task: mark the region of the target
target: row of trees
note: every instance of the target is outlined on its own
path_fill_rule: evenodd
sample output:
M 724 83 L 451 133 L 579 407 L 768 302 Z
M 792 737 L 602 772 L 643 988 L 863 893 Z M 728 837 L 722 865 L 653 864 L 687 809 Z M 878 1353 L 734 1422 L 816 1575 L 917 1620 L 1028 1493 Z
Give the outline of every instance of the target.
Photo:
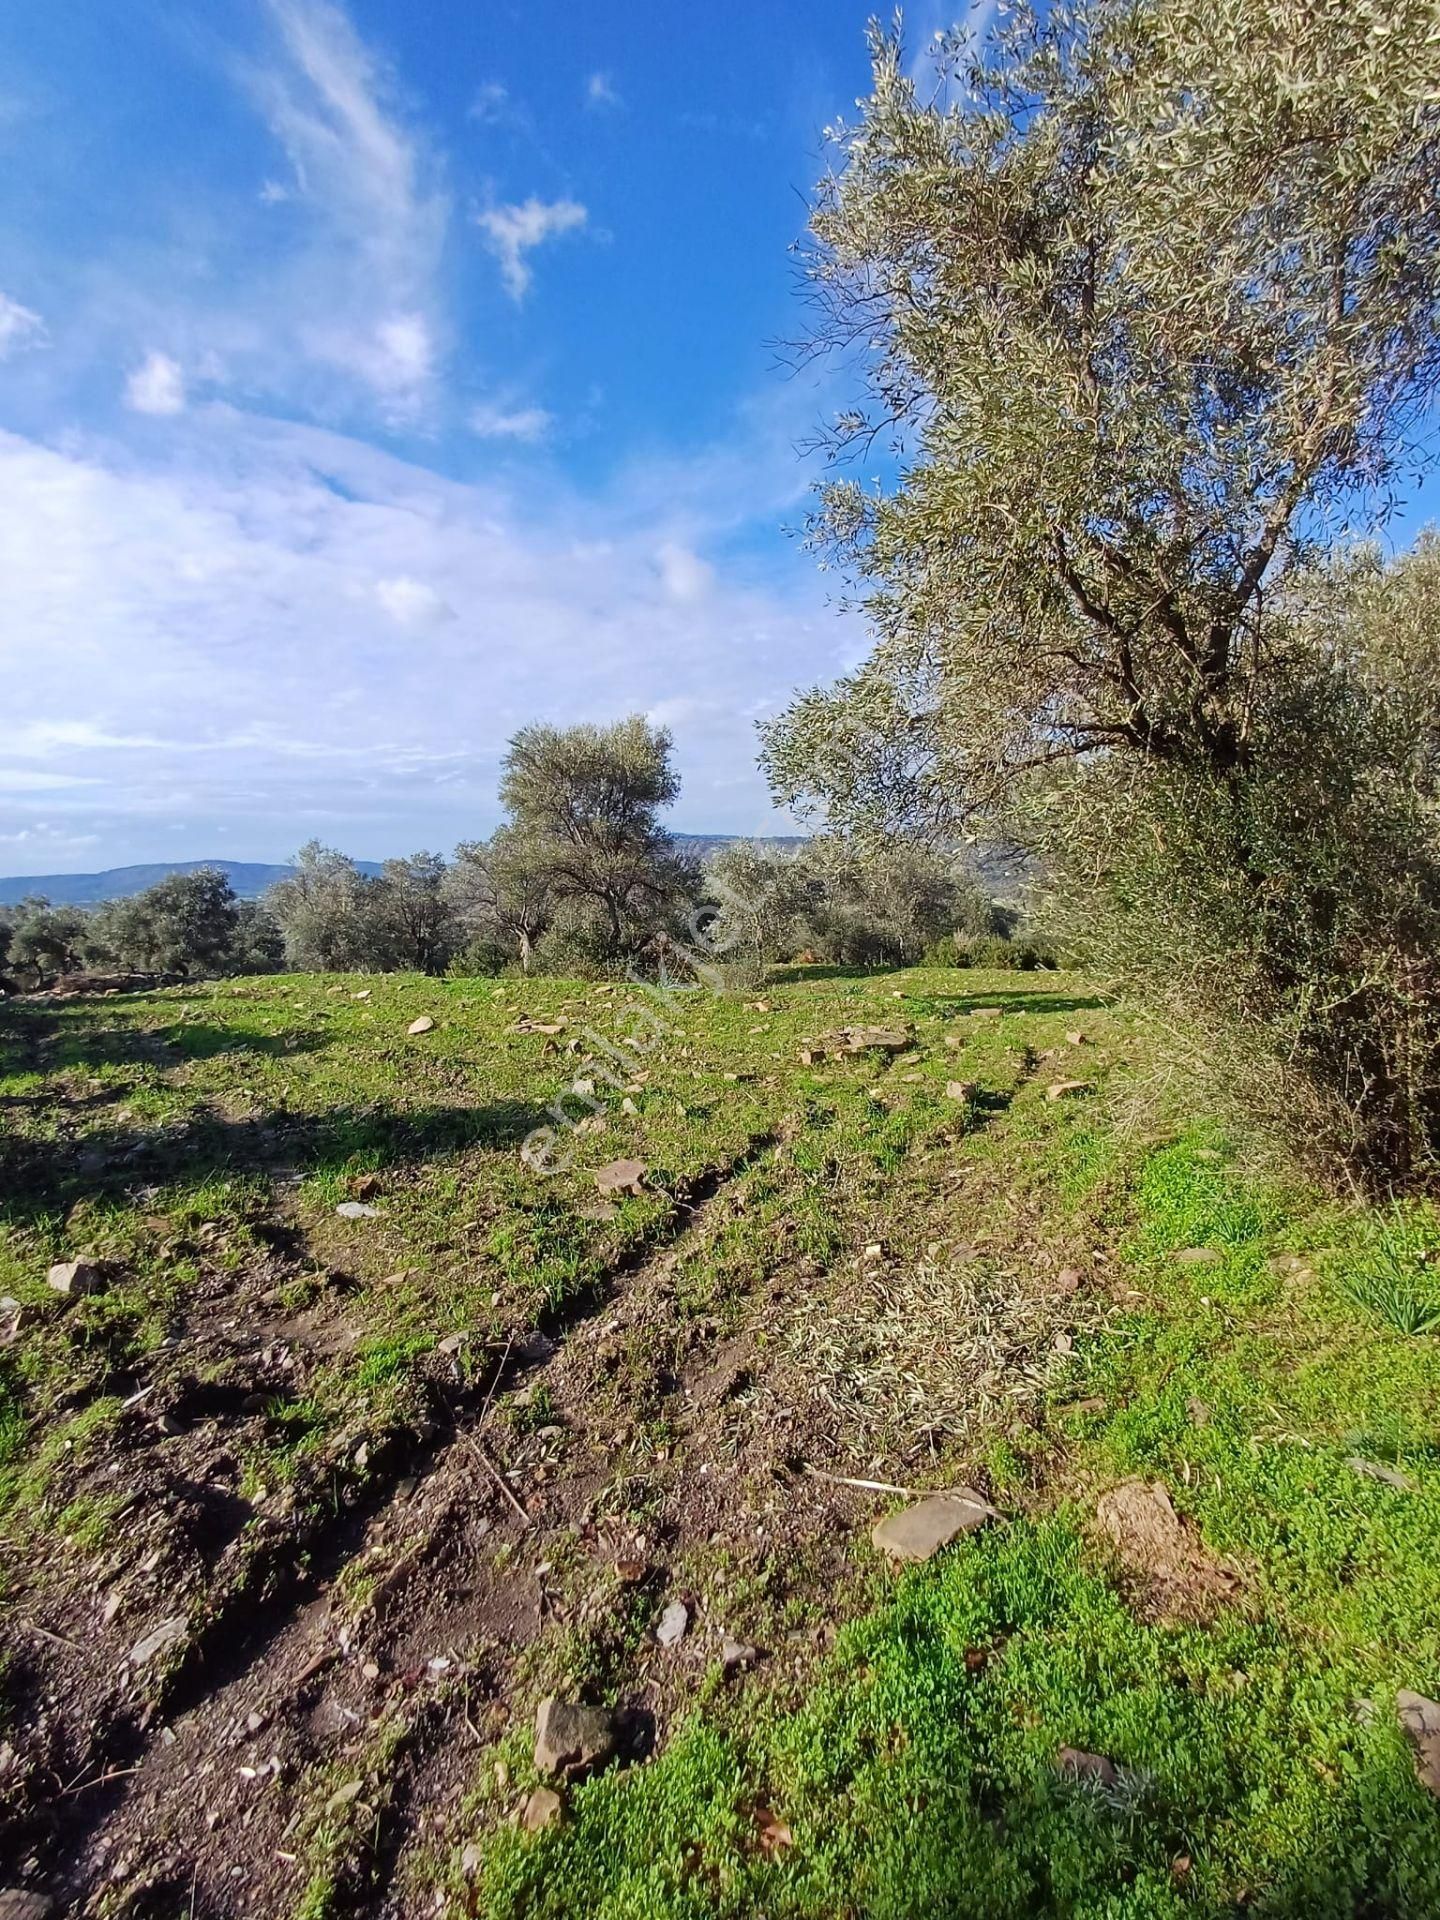
M 38 984 L 78 968 L 105 967 L 175 977 L 275 969 L 496 973 L 509 966 L 555 973 L 601 971 L 663 948 L 668 957 L 698 945 L 739 977 L 800 954 L 848 965 L 914 962 L 941 941 L 996 939 L 1012 926 L 951 858 L 930 849 L 906 846 L 879 854 L 836 836 L 820 836 L 795 852 L 748 841 L 728 845 L 704 870 L 679 851 L 658 818 L 679 792 L 669 735 L 636 715 L 610 727 L 527 727 L 509 745 L 500 790 L 508 818 L 488 840 L 461 844 L 451 861 L 428 851 L 386 862 L 379 874 L 365 873 L 347 856 L 313 841 L 301 850 L 292 872 L 258 902 L 238 901 L 218 870 L 175 874 L 137 896 L 91 911 L 30 900 L 0 930 L 2 963 Z
M 0 967 L 41 987 L 61 975 L 89 969 L 110 969 L 170 977 L 273 971 L 283 959 L 283 940 L 274 917 L 261 902 L 238 900 L 223 871 L 203 869 L 171 875 L 138 895 L 90 909 L 32 897 L 9 909 L 0 908 Z

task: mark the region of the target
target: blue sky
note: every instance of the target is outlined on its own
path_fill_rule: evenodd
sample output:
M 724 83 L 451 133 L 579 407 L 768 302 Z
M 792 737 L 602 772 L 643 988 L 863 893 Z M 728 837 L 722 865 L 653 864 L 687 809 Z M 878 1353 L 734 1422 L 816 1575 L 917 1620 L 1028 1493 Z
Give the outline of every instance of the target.
M 804 330 L 793 253 L 822 154 L 821 130 L 865 89 L 864 5 L 832 0 L 683 8 L 657 0 L 593 0 L 586 5 L 377 0 L 62 0 L 0 16 L 0 561 L 10 608 L 0 636 L 8 710 L 0 747 L 0 872 L 51 871 L 186 855 L 281 858 L 312 834 L 368 857 L 451 843 L 493 825 L 496 769 L 508 735 L 527 719 L 604 719 L 642 708 L 673 727 L 684 785 L 677 826 L 747 832 L 776 825 L 754 763 L 753 721 L 857 657 L 864 638 L 796 538 L 815 471 L 795 450 L 839 401 L 821 376 L 778 369 L 772 342 Z M 918 8 L 908 30 L 922 44 L 942 15 Z

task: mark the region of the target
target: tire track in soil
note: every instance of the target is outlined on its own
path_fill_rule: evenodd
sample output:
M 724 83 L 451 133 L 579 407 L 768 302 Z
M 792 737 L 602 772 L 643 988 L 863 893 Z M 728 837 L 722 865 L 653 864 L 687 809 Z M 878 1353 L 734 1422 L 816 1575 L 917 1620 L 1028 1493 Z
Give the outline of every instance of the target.
M 614 1264 L 596 1285 L 541 1318 L 536 1332 L 555 1344 L 537 1358 L 535 1334 L 510 1346 L 484 1387 L 449 1401 L 449 1428 L 409 1444 L 399 1435 L 362 1500 L 335 1525 L 289 1540 L 283 1566 L 261 1564 L 253 1580 L 231 1592 L 142 1725 L 117 1723 L 111 1740 L 92 1747 L 93 1764 L 118 1775 L 61 1811 L 49 1852 L 50 1884 L 78 1912 L 170 1917 L 176 1896 L 216 1919 L 283 1912 L 299 1893 L 281 1856 L 312 1772 L 358 1757 L 345 1735 L 388 1713 L 429 1729 L 416 1759 L 393 1777 L 398 1801 L 380 1814 L 377 1862 L 393 1870 L 417 1827 L 407 1803 L 424 1754 L 453 1742 L 457 1719 L 467 1738 L 466 1761 L 478 1750 L 470 1703 L 499 1701 L 516 1658 L 557 1616 L 542 1589 L 521 1601 L 517 1576 L 492 1571 L 496 1548 L 532 1544 L 569 1522 L 614 1472 L 611 1452 L 555 1485 L 544 1502 L 555 1518 L 525 1526 L 475 1454 L 491 1403 L 537 1374 L 548 1377 L 596 1315 L 672 1269 L 680 1248 L 702 1230 L 712 1207 L 775 1143 L 764 1134 L 734 1159 L 701 1175 L 658 1232 Z M 465 1663 L 463 1707 L 434 1697 L 420 1649 L 469 1644 L 480 1656 Z M 338 1617 L 332 1590 L 348 1569 L 385 1557 L 391 1562 L 354 1624 Z M 354 1911 L 375 1911 L 383 1890 L 373 1875 L 354 1889 Z M 243 1807 L 245 1765 L 277 1783 Z M 247 1617 L 247 1595 L 262 1594 Z

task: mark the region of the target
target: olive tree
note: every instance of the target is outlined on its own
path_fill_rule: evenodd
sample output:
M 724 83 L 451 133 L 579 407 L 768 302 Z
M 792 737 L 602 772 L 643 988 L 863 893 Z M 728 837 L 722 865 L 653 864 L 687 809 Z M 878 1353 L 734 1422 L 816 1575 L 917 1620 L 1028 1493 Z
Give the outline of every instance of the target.
M 448 883 L 452 907 L 462 928 L 473 943 L 493 945 L 518 959 L 523 973 L 531 970 L 536 942 L 548 931 L 554 917 L 555 899 L 545 841 L 514 826 L 501 826 L 488 841 L 464 842 L 457 847 Z
M 672 740 L 667 732 L 636 714 L 606 728 L 586 723 L 562 729 L 540 723 L 524 728 L 509 742 L 499 789 L 513 835 L 504 848 L 505 859 L 526 861 L 534 878 L 543 878 L 550 907 L 550 931 L 579 957 L 610 963 L 633 953 L 670 924 L 695 885 L 695 873 L 679 855 L 657 816 L 679 795 L 679 779 L 671 763 Z
M 267 891 L 264 903 L 281 930 L 287 964 L 301 970 L 339 970 L 383 967 L 388 963 L 375 883 L 348 857 L 312 839 L 296 855 L 293 871 Z
M 113 902 L 95 918 L 94 942 L 123 967 L 137 971 L 188 976 L 219 973 L 229 968 L 237 928 L 238 904 L 227 876 L 216 867 L 172 874 L 132 897 Z
M 853 348 L 873 399 L 840 424 L 842 440 L 896 432 L 903 471 L 888 495 L 839 479 L 825 491 L 818 530 L 867 581 L 878 640 L 872 660 L 831 693 L 807 698 L 767 733 L 768 765 L 781 791 L 875 806 L 890 799 L 920 819 L 993 803 L 1024 772 L 1104 751 L 1240 772 L 1253 758 L 1256 694 L 1283 666 L 1284 638 L 1263 617 L 1286 578 L 1396 477 L 1422 429 L 1440 368 L 1440 46 L 1427 0 L 1090 0 L 1044 10 L 1020 0 L 971 48 L 962 36 L 941 52 L 957 68 L 949 106 L 921 103 L 893 36 L 874 37 L 874 89 L 856 125 L 835 130 L 837 164 L 818 190 L 808 271 L 821 311 L 816 344 Z
M 385 862 L 377 883 L 362 892 L 362 903 L 370 908 L 375 927 L 376 952 L 388 966 L 440 975 L 459 945 L 460 929 L 446 883 L 449 869 L 442 855 L 422 851 L 408 858 L 395 858 Z
M 887 491 L 838 477 L 822 494 L 815 535 L 860 582 L 877 637 L 870 659 L 836 687 L 809 692 L 764 733 L 764 759 L 777 795 L 848 827 L 951 834 L 962 821 L 1012 826 L 1131 932 L 1129 973 L 1159 990 L 1199 953 L 1214 959 L 1212 1010 L 1241 1018 L 1323 1098 L 1358 1113 L 1357 1153 L 1385 1174 L 1423 1159 L 1438 1122 L 1423 1058 L 1437 1038 L 1425 910 L 1392 914 L 1368 944 L 1341 937 L 1334 863 L 1314 853 L 1340 805 L 1357 844 L 1389 875 L 1391 899 L 1424 902 L 1433 881 L 1433 812 L 1402 804 L 1387 764 L 1402 700 L 1337 632 L 1313 586 L 1325 550 L 1389 504 L 1421 441 L 1440 371 L 1440 40 L 1423 0 L 1089 0 L 1047 11 L 1021 0 L 978 39 L 945 42 L 951 84 L 935 104 L 920 101 L 893 37 L 874 38 L 874 86 L 818 194 L 808 272 L 820 312 L 815 344 L 850 350 L 867 397 L 837 428 L 837 447 L 892 436 L 898 477 Z M 1381 951 L 1407 1012 L 1366 971 Z M 1171 882 L 1144 863 L 1161 846 Z M 1383 916 L 1387 887 L 1365 892 Z
M 44 896 L 31 896 L 22 901 L 15 910 L 10 930 L 8 962 L 16 970 L 32 973 L 35 985 L 42 989 L 57 975 L 74 971 L 84 963 L 95 931 L 92 916 L 79 907 L 52 904 Z

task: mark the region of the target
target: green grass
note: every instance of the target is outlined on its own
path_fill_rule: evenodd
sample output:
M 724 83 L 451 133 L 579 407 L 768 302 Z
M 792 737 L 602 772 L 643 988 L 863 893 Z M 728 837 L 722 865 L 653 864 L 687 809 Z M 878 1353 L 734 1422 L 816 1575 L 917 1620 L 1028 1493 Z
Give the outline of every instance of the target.
M 427 1857 L 457 1916 L 1066 1916 L 1422 1916 L 1440 1912 L 1440 1812 L 1419 1786 L 1393 1713 L 1397 1687 L 1440 1696 L 1440 1217 L 1427 1205 L 1367 1211 L 1256 1174 L 1210 1116 L 1140 1100 L 1150 1040 L 1071 979 L 916 972 L 792 979 L 742 1001 L 679 996 L 639 1067 L 633 1115 L 609 1099 L 604 1131 L 568 1136 L 574 1162 L 547 1180 L 523 1166 L 518 1144 L 584 1059 L 564 1050 L 571 1032 L 633 1032 L 625 995 L 576 984 L 290 979 L 4 1013 L 0 1286 L 23 1302 L 23 1338 L 0 1354 L 0 1499 L 17 1529 L 100 1551 L 108 1513 L 66 1498 L 74 1462 L 99 1458 L 128 1378 L 165 1365 L 193 1310 L 261 1269 L 277 1217 L 304 1249 L 273 1313 L 326 1312 L 336 1272 L 362 1337 L 327 1349 L 296 1397 L 274 1405 L 244 1471 L 249 1488 L 295 1480 L 330 1499 L 358 1434 L 398 1431 L 425 1406 L 420 1377 L 447 1333 L 468 1334 L 454 1367 L 483 1378 L 511 1335 L 603 1296 L 613 1276 L 682 1231 L 690 1193 L 720 1179 L 736 1197 L 701 1240 L 680 1244 L 671 1280 L 677 1313 L 733 1332 L 776 1272 L 807 1272 L 796 1323 L 766 1323 L 760 1350 L 786 1351 L 874 1237 L 900 1269 L 934 1243 L 975 1238 L 999 1272 L 1073 1264 L 1084 1274 L 1082 1331 L 1033 1396 L 934 1464 L 938 1482 L 980 1476 L 1007 1522 L 898 1580 L 880 1572 L 857 1524 L 850 1586 L 806 1588 L 801 1566 L 777 1620 L 798 1630 L 833 1612 L 840 1642 L 824 1657 L 780 1647 L 741 1683 L 704 1678 L 655 1758 L 576 1789 L 564 1825 L 531 1837 L 509 1821 L 529 1774 L 527 1727 L 536 1696 L 558 1676 L 624 1702 L 652 1620 L 645 1598 L 533 1655 L 500 1744 L 477 1754 L 465 1819 Z M 1092 1516 L 1099 1493 L 1131 1475 L 1162 1482 L 1203 1548 L 1235 1570 L 1236 1596 L 1180 1624 L 1118 1567 Z M 857 1018 L 915 1022 L 915 1061 L 800 1062 L 805 1040 Z M 47 1263 L 85 1249 L 116 1262 L 111 1292 L 61 1308 L 43 1286 Z M 767 1583 L 718 1539 L 686 1565 L 693 1587 L 734 1569 L 730 1605 L 763 1615 Z M 594 1169 L 632 1154 L 650 1167 L 646 1192 L 597 1209 Z M 623 1374 L 598 1423 L 631 1412 L 658 1449 L 674 1435 Z M 1104 1754 L 1119 1776 L 1099 1790 L 1056 1770 L 1062 1746 Z M 340 1900 L 331 1835 L 310 1851 L 312 1913 Z M 348 1223 L 333 1212 L 363 1174 L 375 1177 L 375 1219 Z M 542 1381 L 510 1431 L 545 1425 L 551 1411 Z M 511 1031 L 520 1011 L 569 1026 L 553 1038 Z M 944 1095 L 951 1078 L 979 1083 L 968 1115 Z M 1091 1091 L 1049 1102 L 1046 1083 L 1075 1077 Z M 438 1020 L 423 1044 L 404 1034 L 421 1010 Z M 850 1594 L 876 1601 L 845 1625 Z

